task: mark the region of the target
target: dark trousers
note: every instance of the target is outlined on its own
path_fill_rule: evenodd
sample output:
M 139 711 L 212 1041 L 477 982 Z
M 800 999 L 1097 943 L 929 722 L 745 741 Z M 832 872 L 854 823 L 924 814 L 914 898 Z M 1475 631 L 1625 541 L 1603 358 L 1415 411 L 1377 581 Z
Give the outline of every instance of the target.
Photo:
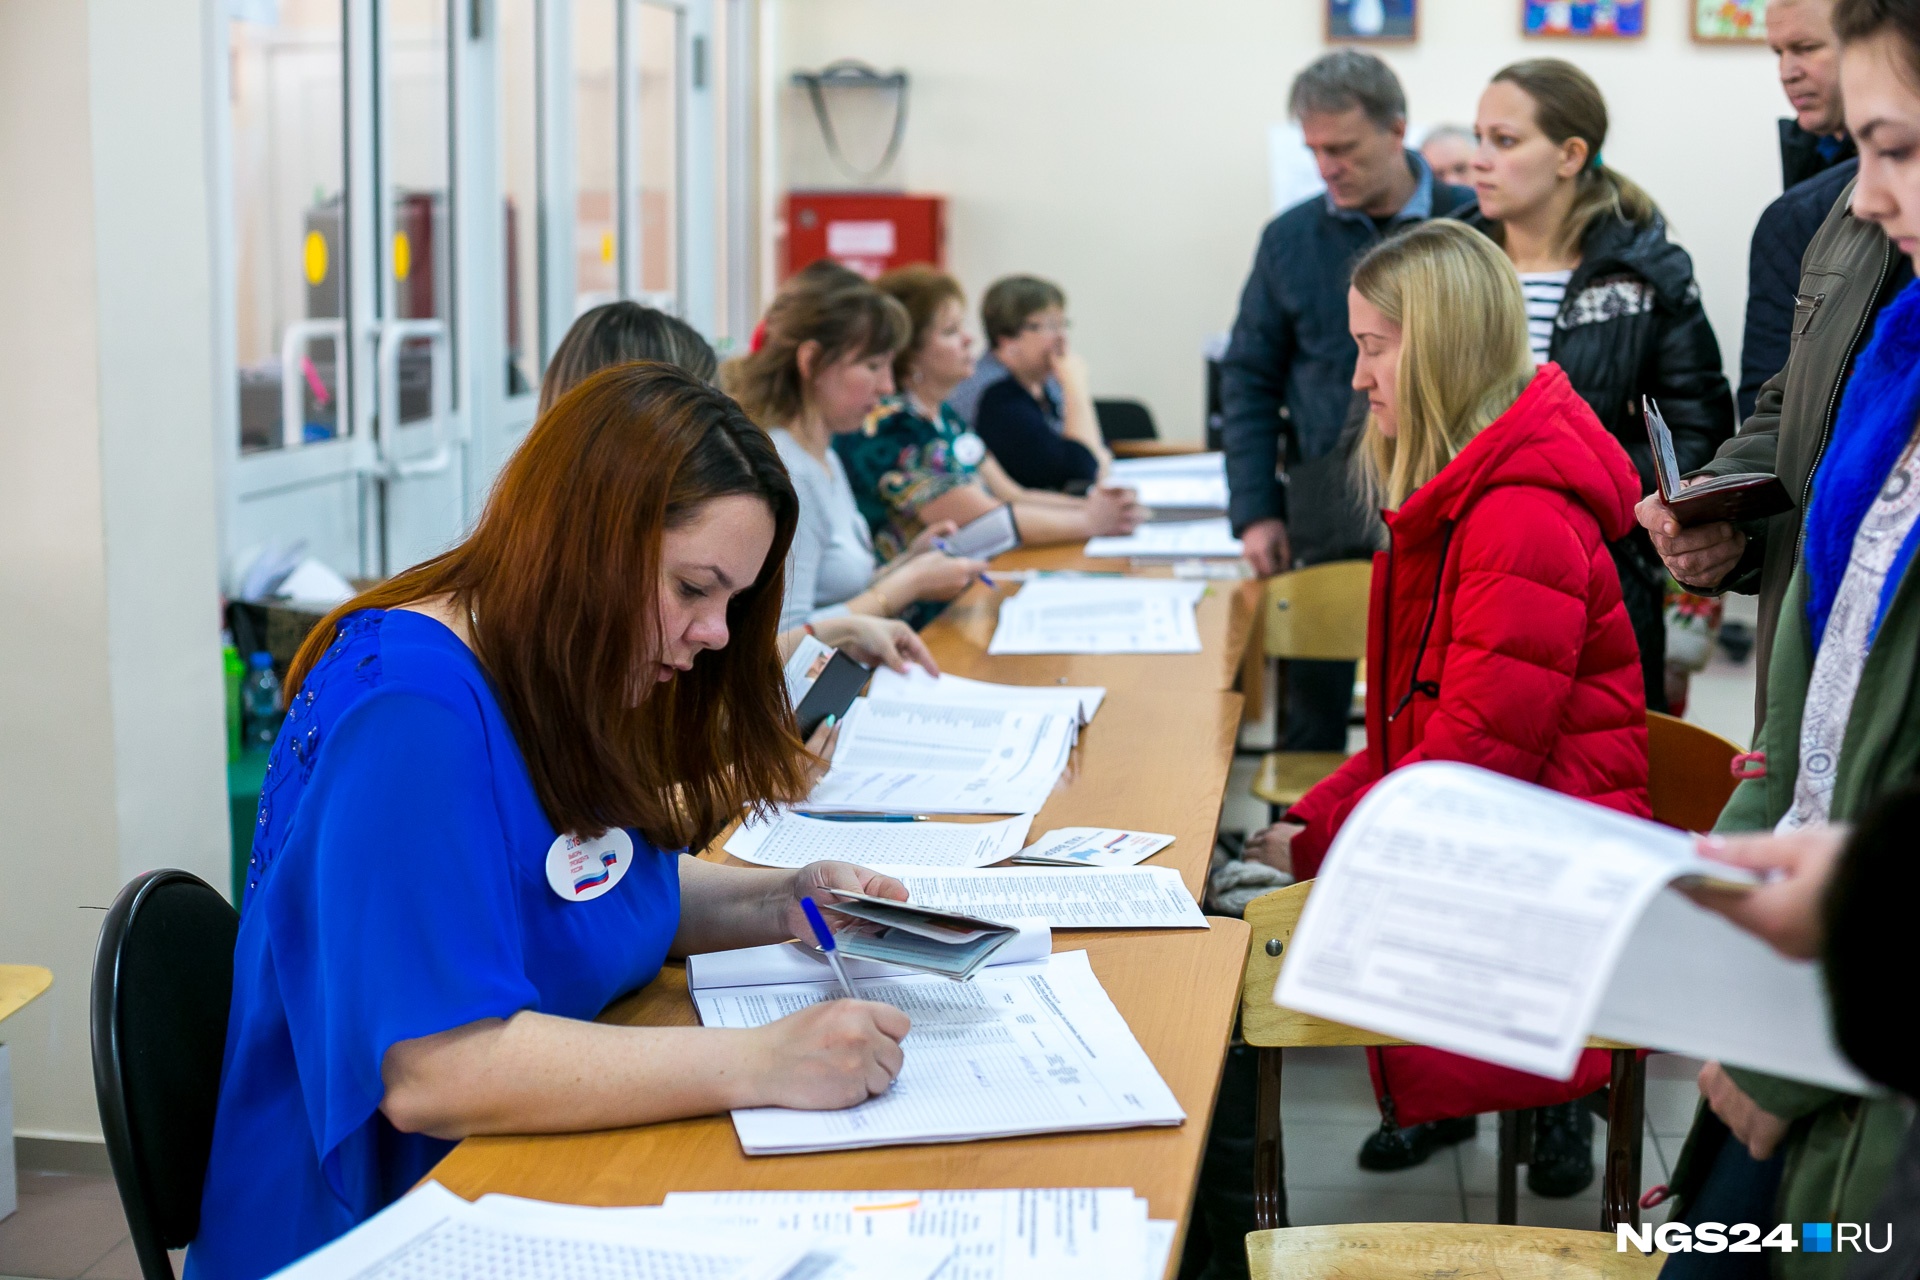
M 1776 1225 L 1776 1201 L 1785 1157 L 1779 1152 L 1766 1161 L 1754 1161 L 1742 1143 L 1728 1135 L 1722 1144 L 1706 1177 L 1685 1216 L 1686 1222 L 1753 1223 L 1763 1235 Z M 1768 1280 L 1772 1252 L 1753 1253 L 1709 1253 L 1683 1252 L 1670 1254 L 1660 1273 L 1661 1280 Z
M 1255 1229 L 1253 1199 L 1254 1116 L 1257 1073 L 1255 1048 L 1242 1045 L 1229 1048 L 1201 1167 L 1196 1196 L 1178 1274 L 1180 1280 L 1245 1280 L 1249 1276 L 1244 1237 Z
M 1281 745 L 1283 750 L 1324 752 L 1345 751 L 1356 664 L 1349 661 L 1291 660 L 1284 665 L 1286 700 Z

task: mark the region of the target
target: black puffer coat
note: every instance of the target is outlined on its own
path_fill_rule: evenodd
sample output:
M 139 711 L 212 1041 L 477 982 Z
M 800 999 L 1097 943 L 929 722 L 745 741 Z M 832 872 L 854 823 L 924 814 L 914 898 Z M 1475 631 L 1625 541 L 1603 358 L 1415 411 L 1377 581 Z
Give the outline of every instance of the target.
M 1651 448 L 1640 413 L 1641 396 L 1652 396 L 1670 427 L 1681 475 L 1705 464 L 1735 429 L 1734 399 L 1724 373 L 1719 346 L 1700 299 L 1689 254 L 1667 238 L 1663 221 L 1638 226 L 1614 217 L 1598 223 L 1587 233 L 1552 334 L 1549 355 L 1636 463 L 1644 493 L 1655 489 Z M 1649 708 L 1664 710 L 1664 569 L 1642 529 L 1612 547 L 1628 609 L 1641 647 Z M 1458 215 L 1485 233 L 1497 230 L 1473 205 Z

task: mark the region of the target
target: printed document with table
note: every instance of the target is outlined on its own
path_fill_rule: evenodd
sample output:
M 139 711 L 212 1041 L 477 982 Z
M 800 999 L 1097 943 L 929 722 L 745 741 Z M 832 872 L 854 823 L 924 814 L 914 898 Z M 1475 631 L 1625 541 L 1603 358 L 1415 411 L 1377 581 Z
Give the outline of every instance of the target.
M 902 1043 L 904 1066 L 889 1092 L 843 1111 L 807 1111 L 770 1107 L 735 1110 L 733 1120 L 742 1148 L 749 1155 L 960 1141 L 1025 1134 L 1175 1125 L 1185 1120 L 1184 1112 L 1095 976 L 1084 951 L 1071 951 L 1036 962 L 990 966 L 968 983 L 923 975 L 855 981 L 860 998 L 892 1003 L 910 1015 L 912 1028 Z M 835 995 L 836 985 L 826 980 L 692 989 L 703 1026 L 756 1027 Z
M 1471 766 L 1427 761 L 1391 773 L 1359 804 L 1335 840 L 1287 951 L 1274 998 L 1283 1007 L 1563 1080 L 1590 1035 L 1707 1058 L 1858 1093 L 1868 1086 L 1834 1046 L 1819 966 L 1789 960 L 1670 886 L 1687 878 L 1751 884 L 1752 873 L 1701 859 L 1691 835 Z
M 997 626 L 989 646 L 988 654 L 1090 653 L 1197 653 L 1202 649 L 1194 608 L 1207 591 L 1206 582 L 1179 579 L 1134 577 L 1034 580 L 1000 604 Z

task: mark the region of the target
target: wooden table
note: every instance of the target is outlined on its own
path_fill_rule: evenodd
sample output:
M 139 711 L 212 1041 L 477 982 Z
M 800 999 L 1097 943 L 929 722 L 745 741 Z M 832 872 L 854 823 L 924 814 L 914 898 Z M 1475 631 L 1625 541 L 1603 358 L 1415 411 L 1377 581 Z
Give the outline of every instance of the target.
M 770 1157 L 744 1157 L 727 1116 L 718 1116 L 584 1135 L 469 1139 L 432 1174 L 461 1196 L 498 1192 L 586 1204 L 658 1204 L 669 1191 L 751 1189 L 904 1189 L 1128 1185 L 1149 1201 L 1151 1216 L 1186 1222 L 1238 996 L 1249 936 L 1243 921 L 1215 918 L 1209 931 L 1077 931 L 1055 935 L 1055 951 L 1086 949 L 1096 974 L 1187 1114 L 1183 1126 Z M 1150 860 L 1177 868 L 1197 898 L 1203 887 L 1241 712 L 1241 696 L 1232 690 L 1258 606 L 1258 584 L 1217 581 L 1197 611 L 1205 651 L 1197 655 L 986 655 L 999 600 L 1014 588 L 975 586 L 924 633 L 943 670 L 973 678 L 1020 684 L 1105 685 L 1109 695 L 1076 747 L 1064 777 L 1034 822 L 1034 833 L 1069 825 L 1115 826 L 1175 834 L 1175 843 Z M 696 1021 L 681 966 L 669 966 L 651 986 L 606 1011 L 604 1019 L 630 1025 L 689 1025 Z M 995 568 L 1126 568 L 1124 562 L 1088 561 L 1072 549 L 1010 552 Z M 729 861 L 716 845 L 701 856 Z

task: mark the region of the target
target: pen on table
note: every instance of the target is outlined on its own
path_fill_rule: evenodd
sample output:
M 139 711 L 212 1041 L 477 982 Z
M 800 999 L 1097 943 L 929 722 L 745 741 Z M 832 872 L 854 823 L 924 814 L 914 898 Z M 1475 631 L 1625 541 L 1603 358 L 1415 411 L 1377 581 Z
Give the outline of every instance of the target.
M 876 822 L 897 823 L 920 822 L 928 820 L 924 815 L 911 815 L 849 812 L 821 812 L 802 810 L 794 810 L 795 815 L 822 821 L 839 822 Z
M 935 548 L 944 554 L 955 555 L 950 546 L 945 539 L 937 538 L 932 541 Z M 988 574 L 983 571 L 978 574 L 980 581 L 991 589 L 997 589 L 997 585 Z
M 824 953 L 833 970 L 844 995 L 850 999 L 858 999 L 856 993 L 845 972 L 832 934 L 813 899 L 809 896 L 803 896 L 800 901 L 804 913 L 821 949 Z

